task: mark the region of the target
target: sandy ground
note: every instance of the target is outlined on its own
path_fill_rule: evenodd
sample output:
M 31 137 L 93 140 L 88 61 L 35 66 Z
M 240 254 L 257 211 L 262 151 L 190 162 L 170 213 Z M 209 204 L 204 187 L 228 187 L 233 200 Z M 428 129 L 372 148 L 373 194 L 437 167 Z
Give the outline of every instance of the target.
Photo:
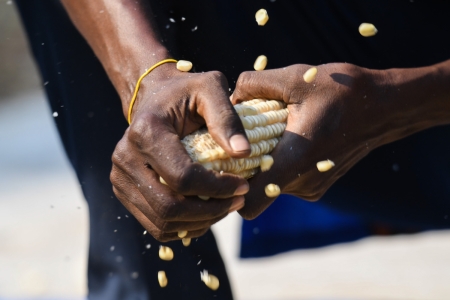
M 45 102 L 34 67 L 26 53 L 24 40 L 11 5 L 6 1 L 0 0 L 0 87 L 0 300 L 25 299 L 59 299 L 82 300 L 86 294 L 87 207 L 81 195 L 78 183 L 63 153 L 52 122 L 51 114 Z M 232 214 L 213 227 L 226 262 L 237 300 L 292 300 L 296 299 L 323 300 L 374 300 L 378 299 L 397 300 L 450 300 L 450 231 L 430 232 L 411 236 L 379 237 L 365 239 L 354 243 L 337 245 L 314 250 L 294 251 L 266 259 L 242 260 L 237 259 L 240 221 L 238 214 Z

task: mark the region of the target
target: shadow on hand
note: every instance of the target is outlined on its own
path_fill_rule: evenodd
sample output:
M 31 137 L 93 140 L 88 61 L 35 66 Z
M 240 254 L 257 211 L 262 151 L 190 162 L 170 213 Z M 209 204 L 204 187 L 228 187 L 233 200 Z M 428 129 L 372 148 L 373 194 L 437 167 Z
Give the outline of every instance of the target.
M 351 87 L 351 83 L 352 83 L 353 79 L 352 77 L 346 74 L 338 73 L 332 73 L 330 76 L 334 81 L 340 84 L 347 86 L 347 87 Z

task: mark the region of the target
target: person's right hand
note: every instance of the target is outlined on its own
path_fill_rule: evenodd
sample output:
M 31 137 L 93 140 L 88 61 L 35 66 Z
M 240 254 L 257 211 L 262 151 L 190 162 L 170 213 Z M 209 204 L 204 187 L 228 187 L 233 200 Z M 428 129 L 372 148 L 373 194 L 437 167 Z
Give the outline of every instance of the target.
M 131 212 L 150 234 L 160 241 L 178 240 L 177 231 L 188 230 L 188 237 L 197 237 L 203 235 L 210 226 L 232 212 L 244 207 L 244 195 L 249 189 L 247 181 L 240 177 L 229 174 L 222 174 L 203 168 L 200 164 L 192 162 L 180 140 L 206 123 L 209 131 L 216 142 L 232 157 L 241 158 L 249 155 L 250 147 L 240 120 L 229 100 L 228 84 L 223 74 L 219 72 L 195 73 L 186 73 L 176 70 L 175 64 L 170 63 L 161 66 L 152 72 L 143 80 L 133 112 L 130 126 L 116 148 L 113 155 L 113 166 L 110 178 L 116 195 L 126 208 Z M 197 195 L 202 195 L 212 197 L 207 201 L 201 200 Z M 167 182 L 168 186 L 160 183 L 159 175 Z

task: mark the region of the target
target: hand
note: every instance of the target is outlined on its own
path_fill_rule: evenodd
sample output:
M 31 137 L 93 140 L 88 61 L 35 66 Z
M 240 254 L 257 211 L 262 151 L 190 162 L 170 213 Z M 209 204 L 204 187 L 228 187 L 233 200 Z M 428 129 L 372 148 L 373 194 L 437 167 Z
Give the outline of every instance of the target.
M 388 78 L 385 72 L 365 69 L 349 64 L 327 64 L 319 66 L 316 78 L 312 83 L 306 83 L 303 79 L 303 73 L 312 66 L 302 65 L 295 65 L 281 69 L 247 72 L 242 73 L 237 82 L 235 91 L 231 97 L 234 104 L 256 98 L 282 100 L 288 104 L 289 113 L 286 130 L 281 140 L 272 153 L 274 164 L 268 172 L 260 173 L 250 180 L 250 191 L 245 196 L 245 207 L 238 212 L 246 219 L 253 219 L 265 210 L 275 199 L 265 196 L 264 187 L 271 182 L 279 185 L 282 193 L 290 194 L 312 201 L 320 198 L 334 182 L 374 148 L 393 140 L 395 135 L 391 129 L 396 121 L 396 114 L 388 109 L 387 86 Z M 317 170 L 316 163 L 328 159 L 332 160 L 336 166 L 323 174 Z
M 245 194 L 249 188 L 246 180 L 238 176 L 227 174 L 221 175 L 214 171 L 204 169 L 199 163 L 193 163 L 179 140 L 206 123 L 210 133 L 220 146 L 232 157 L 247 157 L 250 152 L 250 146 L 245 136 L 243 127 L 229 100 L 227 81 L 220 72 L 194 73 L 184 73 L 176 70 L 174 64 L 167 64 L 158 68 L 144 79 L 133 111 L 131 125 L 117 146 L 113 155 L 113 165 L 111 176 L 114 191 L 119 200 L 156 239 L 163 241 L 178 239 L 177 231 L 188 230 L 188 237 L 197 237 L 203 235 L 211 225 L 223 218 L 229 213 L 243 207 Z M 211 196 L 208 201 L 200 200 L 197 195 Z M 159 183 L 159 175 L 167 182 L 168 186 Z

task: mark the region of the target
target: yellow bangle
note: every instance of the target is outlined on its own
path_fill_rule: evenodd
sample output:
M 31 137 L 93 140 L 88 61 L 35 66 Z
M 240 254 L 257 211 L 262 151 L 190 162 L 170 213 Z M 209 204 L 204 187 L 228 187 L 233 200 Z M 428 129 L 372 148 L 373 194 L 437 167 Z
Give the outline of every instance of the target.
M 138 89 L 139 91 L 140 84 L 144 77 L 147 75 L 156 68 L 161 65 L 170 62 L 177 63 L 177 60 L 173 59 L 166 59 L 157 63 L 150 68 L 143 74 L 141 75 L 136 84 L 136 85 L 133 96 L 130 103 L 128 113 L 128 117 L 127 119 L 129 124 L 131 124 L 131 117 L 133 106 L 137 97 Z

